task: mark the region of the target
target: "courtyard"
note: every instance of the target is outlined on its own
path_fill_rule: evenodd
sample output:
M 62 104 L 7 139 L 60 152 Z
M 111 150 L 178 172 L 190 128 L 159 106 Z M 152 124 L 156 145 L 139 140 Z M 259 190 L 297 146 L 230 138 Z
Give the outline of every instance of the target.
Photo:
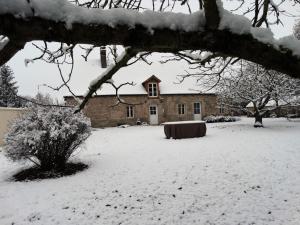
M 103 225 L 172 224 L 235 225 L 239 224 L 276 225 L 299 225 L 300 218 L 300 120 L 288 121 L 284 118 L 272 119 L 264 119 L 265 128 L 253 128 L 254 118 L 242 118 L 241 121 L 229 123 L 217 123 L 207 124 L 207 136 L 200 138 L 174 140 L 165 138 L 162 126 L 135 126 L 124 128 L 115 128 L 95 129 L 86 144 L 85 148 L 80 149 L 70 160 L 83 162 L 89 165 L 89 168 L 74 175 L 60 178 L 23 182 L 11 181 L 12 174 L 30 165 L 15 163 L 7 160 L 1 151 L 0 156 L 0 224 L 11 225 L 41 224 L 45 225 L 62 224 L 76 224 L 80 225 L 99 224 Z

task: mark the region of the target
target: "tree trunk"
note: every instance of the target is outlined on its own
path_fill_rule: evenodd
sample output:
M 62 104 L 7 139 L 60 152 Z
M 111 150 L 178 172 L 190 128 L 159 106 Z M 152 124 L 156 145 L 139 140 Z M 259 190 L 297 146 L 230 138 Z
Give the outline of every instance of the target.
M 65 168 L 67 159 L 63 156 L 57 156 L 54 158 L 50 158 L 52 157 L 47 158 L 39 159 L 40 163 L 40 168 L 44 171 L 49 171 L 53 170 L 58 171 L 63 171 Z
M 258 113 L 259 114 L 255 114 L 255 121 L 254 126 L 255 128 L 262 127 L 263 127 L 262 118 L 262 116 Z
M 55 169 L 58 171 L 64 171 L 66 165 L 66 161 L 65 157 L 59 157 L 57 158 L 55 163 L 56 163 Z
M 45 171 L 49 171 L 53 169 L 53 164 L 50 162 L 46 160 L 42 160 L 40 161 L 41 165 L 40 166 L 41 170 Z

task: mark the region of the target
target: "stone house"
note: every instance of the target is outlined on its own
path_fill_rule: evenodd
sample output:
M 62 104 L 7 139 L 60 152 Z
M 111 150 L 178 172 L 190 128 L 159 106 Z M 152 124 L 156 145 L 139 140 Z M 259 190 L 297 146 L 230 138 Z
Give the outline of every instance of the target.
M 134 125 L 138 122 L 145 122 L 152 125 L 160 124 L 164 122 L 171 121 L 200 120 L 206 116 L 211 115 L 216 115 L 219 111 L 217 107 L 217 96 L 213 93 L 185 92 L 181 90 L 179 85 L 177 90 L 168 91 L 166 87 L 163 91 L 161 88 L 161 80 L 157 77 L 153 75 L 136 86 L 140 87 L 140 91 L 120 94 L 120 99 L 127 104 L 116 104 L 117 99 L 115 94 L 102 94 L 93 96 L 84 109 L 84 113 L 90 118 L 93 127 L 104 127 L 115 126 L 123 124 L 127 124 Z M 64 98 L 67 105 L 74 105 L 76 100 L 71 96 L 65 96 Z

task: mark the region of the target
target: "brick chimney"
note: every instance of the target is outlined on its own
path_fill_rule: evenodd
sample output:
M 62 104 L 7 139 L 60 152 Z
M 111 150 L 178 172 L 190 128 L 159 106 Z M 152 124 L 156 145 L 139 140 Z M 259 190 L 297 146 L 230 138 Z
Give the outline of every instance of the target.
M 106 48 L 105 46 L 101 46 L 100 49 L 100 58 L 101 68 L 107 68 L 107 64 L 106 53 Z

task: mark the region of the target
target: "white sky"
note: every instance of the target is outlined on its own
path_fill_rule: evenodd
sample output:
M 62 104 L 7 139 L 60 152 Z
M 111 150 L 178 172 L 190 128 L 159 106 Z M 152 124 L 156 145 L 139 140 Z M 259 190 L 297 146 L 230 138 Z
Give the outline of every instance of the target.
M 48 88 L 39 85 L 46 84 L 56 86 L 62 83 L 61 82 L 57 68 L 55 65 L 45 63 L 41 61 L 37 61 L 25 67 L 24 60 L 27 58 L 33 58 L 40 54 L 29 42 L 23 50 L 17 53 L 8 63 L 8 64 L 13 70 L 15 74 L 15 80 L 17 81 L 19 88 L 19 94 L 32 96 L 36 94 L 38 90 L 49 93 L 54 97 L 61 99 L 63 95 L 67 95 L 68 91 L 64 89 L 59 92 L 55 92 Z M 176 81 L 176 74 L 185 74 L 184 70 L 188 68 L 186 64 L 182 62 L 163 64 L 162 65 L 158 62 L 154 62 L 153 65 L 149 66 L 145 63 L 141 62 L 120 71 L 116 76 L 123 76 L 125 75 L 129 77 L 128 81 L 133 81 L 132 77 L 136 77 L 140 75 L 145 76 L 154 74 L 166 78 L 169 82 Z M 76 61 L 74 73 L 70 85 L 76 94 L 83 94 L 87 89 L 89 82 L 101 74 L 101 69 L 99 63 L 98 53 L 96 51 L 96 54 L 92 55 L 89 62 L 85 62 L 80 56 L 76 56 Z M 281 17 L 284 25 L 272 26 L 272 30 L 276 38 L 292 34 L 292 29 L 295 22 L 296 18 L 292 17 Z M 298 5 L 297 7 L 288 4 L 285 8 L 287 12 L 297 15 L 300 15 L 300 9 Z M 224 4 L 225 9 L 230 9 L 236 6 L 230 1 L 226 1 Z M 193 82 L 189 82 L 190 88 L 193 88 L 194 80 Z

